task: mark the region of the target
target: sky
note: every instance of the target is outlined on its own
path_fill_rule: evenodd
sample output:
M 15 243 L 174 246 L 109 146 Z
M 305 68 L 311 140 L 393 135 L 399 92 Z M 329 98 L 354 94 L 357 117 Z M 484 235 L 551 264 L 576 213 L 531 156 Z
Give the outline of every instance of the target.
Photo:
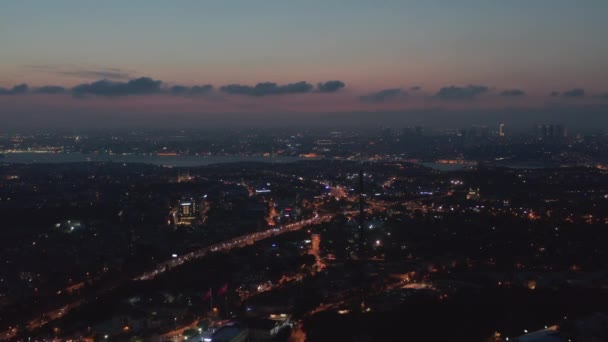
M 321 114 L 343 113 L 403 113 L 403 121 L 421 119 L 422 113 L 453 113 L 476 121 L 474 113 L 493 112 L 541 113 L 550 121 L 550 112 L 599 115 L 601 124 L 608 105 L 608 46 L 605 34 L 608 30 L 608 0 L 516 0 L 506 1 L 464 0 L 454 1 L 338 0 L 277 1 L 273 0 L 141 1 L 29 1 L 5 0 L 0 7 L 0 119 L 18 127 L 54 125 L 102 125 L 118 119 L 134 125 L 146 119 L 162 124 L 179 117 L 184 122 L 222 121 L 222 114 L 230 121 L 237 116 L 259 122 L 276 122 L 290 118 L 324 120 Z

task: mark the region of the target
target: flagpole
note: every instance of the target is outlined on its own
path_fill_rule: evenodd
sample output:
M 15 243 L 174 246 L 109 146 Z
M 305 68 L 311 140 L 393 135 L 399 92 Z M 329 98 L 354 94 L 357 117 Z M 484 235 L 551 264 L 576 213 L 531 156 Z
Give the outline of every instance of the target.
M 210 287 L 209 291 L 210 297 L 210 309 L 213 313 L 213 301 L 212 290 Z
M 226 284 L 225 300 L 225 306 L 226 316 L 229 317 L 228 306 L 228 287 Z

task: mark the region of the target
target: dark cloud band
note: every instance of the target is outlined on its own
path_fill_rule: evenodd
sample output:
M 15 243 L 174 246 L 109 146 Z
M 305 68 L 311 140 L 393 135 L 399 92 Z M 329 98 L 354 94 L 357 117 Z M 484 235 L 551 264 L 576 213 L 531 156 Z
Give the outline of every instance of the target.
M 554 91 L 550 93 L 551 98 L 552 97 L 556 97 L 564 99 L 572 99 L 583 98 L 587 95 L 586 94 L 585 90 L 581 88 L 572 88 L 574 89 L 567 90 L 563 92 Z
M 332 81 L 322 82 L 317 84 L 317 91 L 323 93 L 330 93 L 335 92 L 345 87 L 347 85 L 343 82 L 338 80 L 330 80 Z
M 45 94 L 61 94 L 66 93 L 67 89 L 61 86 L 54 86 L 50 85 L 52 86 L 45 86 L 37 88 L 34 90 L 36 93 Z
M 525 93 L 523 90 L 517 89 L 509 89 L 501 92 L 500 95 L 504 97 L 521 97 L 525 95 Z
M 191 87 L 179 85 L 172 86 L 169 90 L 170 93 L 174 95 L 191 96 L 196 96 L 209 94 L 213 90 L 213 86 L 209 84 L 206 85 L 194 86 Z
M 393 88 L 389 89 L 386 89 L 376 92 L 364 95 L 359 97 L 359 100 L 366 103 L 381 103 L 396 99 L 400 97 L 404 97 L 408 94 L 404 92 L 399 88 Z
M 23 94 L 27 92 L 29 88 L 27 84 L 19 84 L 21 85 L 16 85 L 10 89 L 0 88 L 0 95 L 16 95 Z
M 153 94 L 161 92 L 161 85 L 162 81 L 155 80 L 147 77 L 142 77 L 125 82 L 114 82 L 106 80 L 102 80 L 90 83 L 81 84 L 76 86 L 71 89 L 73 95 L 79 97 L 88 95 L 101 96 L 123 96 L 132 95 Z
M 432 97 L 439 100 L 452 100 L 456 101 L 461 100 L 473 100 L 484 94 L 489 92 L 489 88 L 485 86 L 477 85 L 462 86 L 464 87 L 456 86 L 448 86 L 442 88 Z
M 282 85 L 272 82 L 265 82 L 259 83 L 254 86 L 235 84 L 231 84 L 220 87 L 220 91 L 229 94 L 240 95 L 257 96 L 278 95 L 308 93 L 313 90 L 313 86 L 309 83 L 304 81 Z

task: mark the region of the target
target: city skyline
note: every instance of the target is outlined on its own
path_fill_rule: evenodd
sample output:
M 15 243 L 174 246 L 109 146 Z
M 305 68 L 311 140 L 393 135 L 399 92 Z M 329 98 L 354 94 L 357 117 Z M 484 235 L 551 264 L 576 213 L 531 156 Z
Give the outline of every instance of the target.
M 4 1 L 0 5 L 0 318 L 0 341 L 258 342 L 401 341 L 608 341 L 608 57 L 607 0 L 426 0 L 255 0 L 106 0 Z

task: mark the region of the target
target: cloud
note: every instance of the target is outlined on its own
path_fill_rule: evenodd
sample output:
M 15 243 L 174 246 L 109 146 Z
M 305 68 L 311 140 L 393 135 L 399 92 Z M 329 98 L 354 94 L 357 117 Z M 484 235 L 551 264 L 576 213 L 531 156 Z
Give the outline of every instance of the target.
M 119 71 L 105 70 L 71 70 L 69 71 L 59 71 L 56 73 L 63 75 L 81 78 L 97 79 L 102 78 L 102 79 L 121 80 L 126 80 L 131 76 L 127 73 Z
M 409 88 L 411 89 L 409 90 L 414 91 L 418 91 L 422 89 L 420 86 L 413 86 Z
M 190 96 L 199 95 L 205 95 L 209 93 L 213 90 L 213 86 L 209 84 L 206 85 L 194 86 L 191 87 L 179 85 L 172 86 L 169 90 L 169 92 L 174 95 L 181 95 L 185 96 L 192 95 Z
M 519 89 L 509 89 L 501 92 L 500 95 L 504 97 L 520 97 L 525 95 L 525 92 Z
M 189 92 L 190 88 L 186 86 L 176 85 L 174 86 L 172 86 L 169 90 L 172 94 L 177 95 L 187 94 Z
M 322 82 L 317 84 L 317 91 L 323 93 L 330 93 L 335 92 L 346 86 L 347 85 L 343 82 L 338 80 L 330 80 L 332 81 Z
M 116 68 L 81 68 L 72 66 L 60 65 L 47 65 L 44 64 L 40 65 L 27 65 L 26 68 L 55 74 L 65 76 L 89 79 L 98 79 L 121 80 L 127 80 L 131 77 L 129 72 Z
M 585 96 L 585 90 L 580 88 L 575 88 L 570 90 L 569 90 L 562 93 L 561 96 L 563 98 L 580 98 Z
M 365 95 L 359 97 L 360 101 L 368 103 L 380 103 L 395 99 L 399 97 L 404 97 L 408 94 L 404 92 L 399 88 L 394 88 L 390 89 L 386 89 L 376 92 Z
M 29 88 L 27 84 L 22 84 L 18 85 L 15 85 L 13 88 L 9 89 L 4 88 L 0 88 L 0 95 L 16 95 L 23 94 L 27 92 Z
M 115 82 L 107 80 L 101 80 L 90 83 L 81 84 L 76 86 L 71 89 L 73 95 L 77 97 L 82 97 L 87 95 L 108 96 L 117 96 L 138 95 L 159 93 L 161 90 L 161 85 L 162 81 L 157 80 L 147 77 L 140 77 L 142 78 L 133 79 L 126 82 Z
M 47 94 L 61 94 L 66 92 L 66 88 L 65 88 L 61 86 L 54 86 L 50 85 L 48 86 L 44 86 L 36 88 L 35 91 L 36 93 Z
M 479 96 L 485 93 L 489 92 L 489 88 L 485 86 L 477 85 L 469 85 L 464 87 L 454 86 L 449 86 L 441 88 L 433 97 L 440 100 L 474 100 Z
M 200 96 L 210 94 L 214 88 L 212 84 L 207 84 L 191 86 L 177 85 L 167 88 L 162 87 L 162 81 L 153 79 L 149 77 L 141 77 L 125 81 L 118 81 L 106 79 L 97 80 L 89 83 L 82 83 L 68 89 L 61 86 L 48 85 L 34 88 L 32 92 L 39 94 L 60 94 L 68 92 L 74 96 L 80 98 L 88 96 L 105 96 L 110 97 L 134 95 L 155 94 L 161 93 L 184 96 Z M 280 85 L 273 82 L 261 82 L 253 86 L 238 84 L 231 84 L 220 87 L 220 91 L 230 94 L 254 96 L 281 95 L 309 93 L 315 92 L 315 88 L 311 83 L 304 81 Z M 340 81 L 330 81 L 318 84 L 317 92 L 335 92 L 346 85 Z M 13 95 L 27 92 L 29 87 L 25 84 L 15 86 L 11 89 L 0 88 L 0 95 Z
M 193 86 L 190 90 L 192 94 L 199 95 L 206 94 L 213 90 L 213 86 L 209 84 L 205 85 L 199 86 Z
M 574 88 L 569 90 L 559 93 L 561 92 L 555 91 L 551 92 L 550 95 L 552 97 L 557 97 L 565 99 L 567 99 L 582 98 L 586 96 L 585 90 L 581 88 Z
M 312 91 L 313 87 L 310 83 L 303 81 L 282 85 L 271 82 L 265 82 L 259 83 L 254 86 L 235 84 L 231 84 L 220 87 L 220 91 L 230 94 L 239 95 L 258 96 L 291 94 L 304 93 L 308 93 Z

